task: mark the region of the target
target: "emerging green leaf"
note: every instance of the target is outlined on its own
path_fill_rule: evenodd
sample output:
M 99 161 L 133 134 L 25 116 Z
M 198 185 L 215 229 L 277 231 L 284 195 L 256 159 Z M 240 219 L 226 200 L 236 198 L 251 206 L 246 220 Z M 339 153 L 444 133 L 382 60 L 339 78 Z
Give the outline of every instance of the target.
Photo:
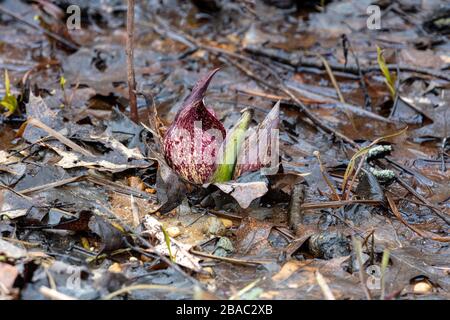
M 244 109 L 241 117 L 237 124 L 232 128 L 230 133 L 228 133 L 227 137 L 222 146 L 221 151 L 221 155 L 218 166 L 210 182 L 225 182 L 231 180 L 233 176 L 234 171 L 236 164 L 237 157 L 239 153 L 247 131 L 253 116 L 253 110 L 249 109 Z
M 387 85 L 390 91 L 393 100 L 394 99 L 395 99 L 396 92 L 395 88 L 395 84 L 396 78 L 395 80 L 395 75 L 391 75 L 391 74 L 388 67 L 387 66 L 385 59 L 383 55 L 383 52 L 381 48 L 377 46 L 377 59 L 380 69 L 382 72 L 385 78 L 385 82 Z
M 17 109 L 18 107 L 18 103 L 16 97 L 14 97 L 11 93 L 10 86 L 10 82 L 7 70 L 5 69 L 4 81 L 5 87 L 5 95 L 1 101 L 0 100 L 0 105 L 1 105 L 7 109 L 8 109 L 8 114 L 10 115 L 14 113 Z

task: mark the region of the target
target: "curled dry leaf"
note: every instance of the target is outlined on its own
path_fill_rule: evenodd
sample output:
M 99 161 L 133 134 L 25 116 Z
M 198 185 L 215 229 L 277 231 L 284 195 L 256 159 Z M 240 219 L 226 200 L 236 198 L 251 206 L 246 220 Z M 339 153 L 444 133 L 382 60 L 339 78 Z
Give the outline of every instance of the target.
M 185 184 L 182 180 L 167 164 L 164 159 L 157 155 L 155 155 L 155 159 L 157 160 L 159 167 L 156 181 L 156 185 L 158 200 L 161 204 L 161 205 L 158 209 L 159 212 L 164 214 L 174 209 L 180 205 L 185 197 L 187 192 L 187 188 Z
M 244 209 L 249 207 L 252 201 L 266 194 L 268 190 L 267 183 L 262 181 L 258 181 L 254 182 L 250 182 L 246 183 L 235 182 L 215 183 L 214 185 L 218 187 L 222 191 L 232 196 L 238 203 L 240 207 Z
M 256 171 L 264 168 L 265 172 L 269 174 L 275 174 L 278 170 L 278 159 L 273 159 L 274 157 L 278 157 L 277 148 L 278 150 L 278 133 L 280 105 L 280 101 L 278 101 L 260 125 L 246 137 L 244 141 L 237 159 L 236 168 L 234 174 L 235 179 L 247 172 Z M 252 161 L 254 157 L 257 161 Z
M 22 197 L 16 193 L 6 189 L 0 189 L 0 218 L 6 217 L 9 219 L 15 219 L 26 215 L 34 206 L 32 202 L 26 198 Z
M 59 147 L 55 146 L 49 146 L 63 158 L 55 164 L 67 169 L 70 168 L 83 167 L 92 168 L 100 171 L 119 172 L 133 168 L 145 168 L 150 166 L 151 162 L 147 161 L 137 148 L 130 149 L 124 146 L 123 144 L 111 137 L 105 136 L 92 136 L 91 138 L 100 143 L 110 151 L 101 155 L 92 157 L 85 156 L 75 152 L 66 151 Z
M 102 246 L 100 252 L 111 252 L 118 249 L 122 247 L 124 243 L 123 239 L 124 235 L 121 230 L 114 226 L 106 219 L 98 215 L 94 214 L 89 220 L 88 225 L 89 229 L 100 237 L 102 241 Z
M 27 256 L 27 251 L 5 240 L 0 239 L 0 256 L 6 256 L 6 258 L 18 260 L 17 259 L 23 258 Z

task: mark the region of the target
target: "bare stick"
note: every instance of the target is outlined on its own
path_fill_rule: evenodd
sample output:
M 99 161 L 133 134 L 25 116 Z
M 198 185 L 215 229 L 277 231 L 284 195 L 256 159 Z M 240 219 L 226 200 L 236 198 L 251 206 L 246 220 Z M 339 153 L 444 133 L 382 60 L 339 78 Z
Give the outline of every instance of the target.
M 372 297 L 370 292 L 366 284 L 366 282 L 363 270 L 362 253 L 362 246 L 360 241 L 352 237 L 354 250 L 356 255 L 359 267 L 359 275 L 361 286 L 366 296 L 367 300 L 372 300 Z
M 195 255 L 201 256 L 201 257 L 213 259 L 228 262 L 234 264 L 246 266 L 249 266 L 262 265 L 267 262 L 266 261 L 252 260 L 243 260 L 234 258 L 226 257 L 222 257 L 199 251 L 192 249 L 189 252 Z
M 446 237 L 437 235 L 429 231 L 423 230 L 410 224 L 404 219 L 403 218 L 400 213 L 392 198 L 387 194 L 385 194 L 387 200 L 389 205 L 392 212 L 397 218 L 397 219 L 407 227 L 420 236 L 424 238 L 428 238 L 434 240 L 434 241 L 445 242 L 450 242 L 450 237 Z
M 339 201 L 331 201 L 317 202 L 305 203 L 300 206 L 301 209 L 306 210 L 313 209 L 334 208 L 338 208 L 346 205 L 355 204 L 364 204 L 376 206 L 377 206 L 383 203 L 382 202 L 377 200 L 343 200 Z
M 322 62 L 317 61 L 317 59 L 313 59 L 300 56 L 296 53 L 289 53 L 275 49 L 256 47 L 258 46 L 249 45 L 244 48 L 244 50 L 252 54 L 266 57 L 294 67 L 308 67 L 321 69 L 325 68 Z M 418 67 L 402 64 L 390 64 L 386 66 L 390 69 L 399 69 L 400 71 L 417 73 L 431 76 L 445 80 L 450 82 L 450 76 L 446 73 L 439 70 Z M 334 71 L 340 71 L 358 75 L 360 69 L 362 73 L 379 72 L 379 66 L 375 65 L 358 68 L 356 65 L 344 65 L 337 63 L 332 63 L 328 65 Z
M 55 290 L 44 286 L 42 286 L 39 288 L 39 292 L 45 297 L 52 300 L 77 300 L 76 298 L 66 295 Z
M 134 14 L 135 0 L 128 0 L 127 21 L 127 39 L 126 44 L 127 66 L 127 73 L 129 94 L 130 108 L 130 114 L 131 118 L 135 123 L 139 123 L 139 119 L 137 107 L 136 90 L 136 86 L 134 66 L 134 54 L 133 50 L 134 38 Z
M 317 270 L 315 273 L 317 283 L 319 284 L 320 289 L 321 289 L 325 299 L 328 300 L 336 300 L 331 290 L 322 274 Z
M 191 293 L 192 293 L 192 290 L 183 289 L 181 288 L 177 288 L 173 286 L 166 285 L 150 284 L 137 284 L 129 286 L 120 289 L 109 294 L 103 297 L 102 300 L 110 300 L 117 296 L 137 290 L 164 291 L 170 292 Z

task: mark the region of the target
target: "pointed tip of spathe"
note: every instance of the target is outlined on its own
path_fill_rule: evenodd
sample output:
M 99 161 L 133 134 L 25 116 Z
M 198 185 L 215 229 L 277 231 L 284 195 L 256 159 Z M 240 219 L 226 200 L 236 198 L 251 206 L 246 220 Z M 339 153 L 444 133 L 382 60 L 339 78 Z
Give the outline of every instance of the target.
M 202 93 L 204 93 L 208 87 L 213 77 L 221 68 L 220 67 L 214 69 L 209 72 L 204 76 L 200 78 L 192 90 L 192 92 L 202 90 Z
M 201 101 L 213 77 L 221 68 L 220 67 L 212 70 L 205 75 L 201 77 L 200 78 L 195 85 L 192 90 L 190 94 L 186 99 L 184 102 L 185 107 L 186 106 L 197 101 Z

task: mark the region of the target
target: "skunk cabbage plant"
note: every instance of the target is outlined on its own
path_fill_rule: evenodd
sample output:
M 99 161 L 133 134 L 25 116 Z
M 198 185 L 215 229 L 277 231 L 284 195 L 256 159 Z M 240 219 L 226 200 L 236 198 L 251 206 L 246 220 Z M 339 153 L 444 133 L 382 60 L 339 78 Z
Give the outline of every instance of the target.
M 167 131 L 163 142 L 166 161 L 177 174 L 186 181 L 197 184 L 225 182 L 237 177 L 236 173 L 238 169 L 240 175 L 246 171 L 254 171 L 264 166 L 264 162 L 256 161 L 251 165 L 237 165 L 237 159 L 242 158 L 241 153 L 244 145 L 249 145 L 247 132 L 252 119 L 252 111 L 248 109 L 243 110 L 240 120 L 227 133 L 223 125 L 210 107 L 205 106 L 204 95 L 212 78 L 219 69 L 215 69 L 199 80 L 192 90 L 191 94 L 185 99 L 173 122 Z M 279 108 L 279 103 L 270 112 L 272 120 L 264 127 L 265 131 L 278 128 Z M 262 144 L 263 148 L 267 148 L 267 144 Z

